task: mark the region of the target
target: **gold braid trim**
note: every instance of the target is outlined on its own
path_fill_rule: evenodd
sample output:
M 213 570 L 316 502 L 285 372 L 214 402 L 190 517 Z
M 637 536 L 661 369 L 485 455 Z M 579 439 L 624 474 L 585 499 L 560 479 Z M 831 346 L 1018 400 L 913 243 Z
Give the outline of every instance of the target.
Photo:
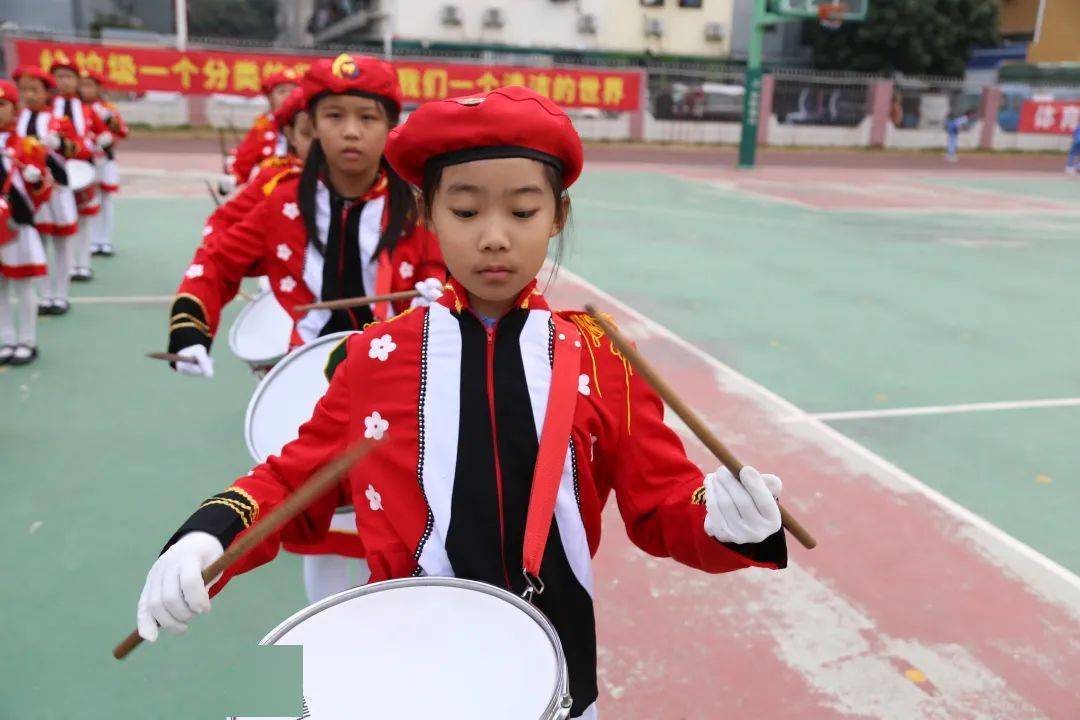
M 181 323 L 170 324 L 168 331 L 170 334 L 176 330 L 188 327 L 192 328 L 204 334 L 209 338 L 213 338 L 211 334 L 205 330 L 198 324 L 190 322 L 179 322 Z
M 195 295 L 190 293 L 180 293 L 174 297 L 174 305 L 180 298 L 188 298 L 195 302 L 203 312 L 205 318 L 209 319 L 209 314 L 205 305 L 202 299 Z
M 691 503 L 698 505 L 705 505 L 705 487 L 701 486 L 693 491 L 691 495 Z
M 299 168 L 291 167 L 272 177 L 267 183 L 262 186 L 262 191 L 265 196 L 269 196 L 278 186 L 281 182 L 301 172 Z
M 570 315 L 570 319 L 575 323 L 585 340 L 585 347 L 589 352 L 593 367 L 593 383 L 599 397 L 603 397 L 598 376 L 594 348 L 598 349 L 602 346 L 601 339 L 605 337 L 605 333 L 599 324 L 587 313 L 575 313 Z M 609 339 L 607 343 L 609 351 L 620 360 L 623 366 L 625 387 L 627 432 L 631 434 L 631 393 L 630 380 L 633 370 L 629 362 Z M 602 314 L 604 318 L 615 327 L 615 322 L 608 314 Z
M 234 492 L 242 496 L 250 503 L 253 513 L 252 520 L 256 519 L 259 515 L 260 509 L 258 501 L 249 493 L 241 487 L 233 485 L 227 488 L 225 492 Z
M 241 520 L 245 528 L 250 527 L 251 517 L 248 509 L 236 502 L 228 499 L 215 497 L 204 501 L 199 509 L 214 505 L 221 505 L 231 510 L 237 514 Z
M 203 331 L 205 334 L 210 335 L 210 330 L 208 325 L 200 319 L 189 313 L 179 313 L 172 316 L 170 320 L 170 332 L 174 327 L 183 326 L 193 326 Z

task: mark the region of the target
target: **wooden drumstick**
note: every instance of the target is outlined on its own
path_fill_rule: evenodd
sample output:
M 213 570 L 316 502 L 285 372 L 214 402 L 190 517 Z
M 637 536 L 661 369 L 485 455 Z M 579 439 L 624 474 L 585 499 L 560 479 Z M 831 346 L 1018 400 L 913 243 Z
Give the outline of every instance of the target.
M 586 311 L 600 326 L 615 346 L 631 364 L 653 388 L 665 403 L 677 414 L 696 436 L 735 477 L 739 478 L 743 465 L 734 455 L 712 432 L 692 408 L 683 401 L 633 345 L 623 337 L 618 329 L 591 305 L 585 305 Z M 780 506 L 782 526 L 789 532 L 807 549 L 813 549 L 818 541 L 784 508 Z
M 250 302 L 254 300 L 254 296 L 242 290 L 238 290 L 237 293 L 238 296 L 247 301 Z
M 149 358 L 174 363 L 188 363 L 197 364 L 197 359 L 193 357 L 179 355 L 175 353 L 161 352 L 150 352 L 145 355 Z
M 296 306 L 295 312 L 306 312 L 310 310 L 326 309 L 333 310 L 345 309 L 382 302 L 403 300 L 417 297 L 421 294 L 415 290 L 390 293 L 386 294 L 325 301 Z
M 220 199 L 209 180 L 204 180 L 205 184 L 215 206 L 216 207 L 220 207 L 221 203 Z
M 263 519 L 237 538 L 221 556 L 202 571 L 203 582 L 208 584 L 285 524 L 297 516 L 317 499 L 331 489 L 342 475 L 374 448 L 375 443 L 369 440 L 361 439 L 335 458 L 325 464 Z M 113 656 L 118 660 L 123 659 L 143 641 L 137 630 L 132 632 L 113 649 Z

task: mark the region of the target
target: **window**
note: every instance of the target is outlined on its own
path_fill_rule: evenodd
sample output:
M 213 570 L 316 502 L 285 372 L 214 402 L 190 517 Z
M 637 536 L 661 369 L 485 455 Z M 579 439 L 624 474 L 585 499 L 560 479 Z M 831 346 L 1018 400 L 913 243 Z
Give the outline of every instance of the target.
M 640 0 L 641 6 L 648 7 L 662 7 L 664 3 L 664 0 Z
M 703 7 L 703 0 L 679 0 L 679 7 L 686 8 L 694 8 L 699 9 Z

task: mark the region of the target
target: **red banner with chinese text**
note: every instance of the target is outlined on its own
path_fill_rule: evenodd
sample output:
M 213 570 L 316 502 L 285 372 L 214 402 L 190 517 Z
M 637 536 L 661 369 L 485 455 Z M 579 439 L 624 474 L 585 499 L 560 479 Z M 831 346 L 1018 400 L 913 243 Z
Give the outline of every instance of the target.
M 243 53 L 227 51 L 193 50 L 181 52 L 176 49 L 47 41 L 12 38 L 18 64 L 39 66 L 47 70 L 53 63 L 56 52 L 61 51 L 80 65 L 103 73 L 115 89 L 132 92 L 167 91 L 189 94 L 221 93 L 243 95 L 259 95 L 262 77 L 289 67 L 302 73 L 320 56 Z M 505 85 L 525 85 L 551 98 L 560 105 L 571 108 L 592 107 L 612 111 L 631 111 L 640 109 L 641 73 L 635 72 L 498 65 L 453 64 L 430 62 L 394 61 L 406 102 L 420 102 L 487 91 Z
M 1022 104 L 1018 128 L 1020 132 L 1049 134 L 1073 134 L 1080 125 L 1080 100 L 1076 101 L 1025 100 Z

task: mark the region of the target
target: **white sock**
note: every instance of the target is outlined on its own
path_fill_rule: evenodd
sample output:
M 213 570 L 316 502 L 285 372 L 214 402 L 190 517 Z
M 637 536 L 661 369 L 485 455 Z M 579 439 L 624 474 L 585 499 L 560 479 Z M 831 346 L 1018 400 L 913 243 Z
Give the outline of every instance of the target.
M 72 266 L 72 237 L 51 236 L 50 241 L 53 248 L 53 257 L 48 267 L 48 277 L 46 297 L 50 299 L 60 299 L 67 300 L 69 295 L 70 277 Z
M 101 228 L 101 234 L 99 242 L 103 244 L 107 244 L 111 243 L 114 227 L 113 200 L 113 193 L 102 193 Z
M 78 231 L 74 237 L 73 248 L 73 262 L 75 267 L 84 268 L 89 268 L 91 263 L 91 242 L 95 240 L 94 235 L 94 228 L 96 216 L 80 216 L 78 224 Z
M 0 346 L 8 346 L 16 344 L 16 337 L 12 305 L 10 299 L 9 294 L 13 289 L 12 287 L 13 283 L 6 277 L 0 275 Z
M 19 302 L 18 317 L 18 342 L 32 347 L 36 346 L 37 306 L 37 298 L 33 282 L 29 279 L 24 279 L 11 282 L 14 287 L 15 295 Z

